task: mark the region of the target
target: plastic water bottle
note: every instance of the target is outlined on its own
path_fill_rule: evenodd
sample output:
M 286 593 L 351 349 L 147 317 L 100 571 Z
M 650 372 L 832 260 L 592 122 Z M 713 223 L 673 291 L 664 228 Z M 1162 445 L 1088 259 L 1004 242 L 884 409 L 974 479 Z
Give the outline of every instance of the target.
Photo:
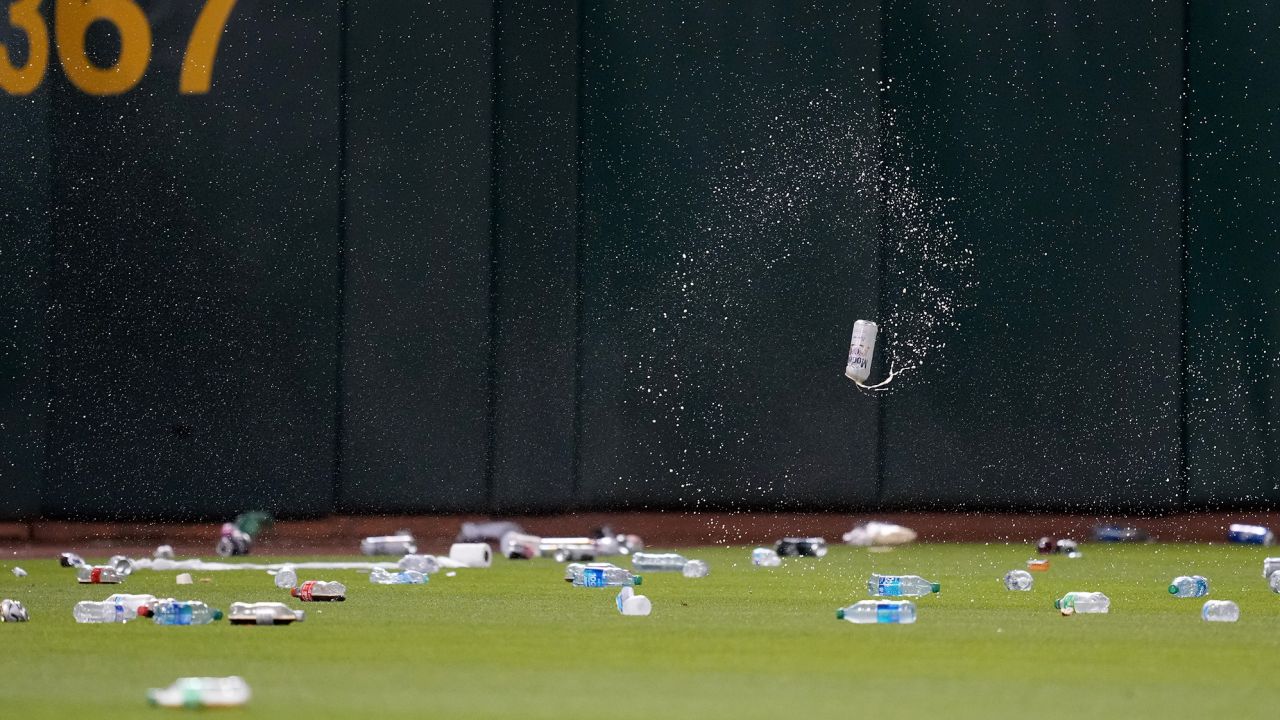
M 647 553 L 641 552 L 631 556 L 633 568 L 640 571 L 681 571 L 689 561 L 684 557 L 675 553 Z
M 878 328 L 875 322 L 864 320 L 857 320 L 853 327 L 848 358 L 846 366 L 845 375 L 856 383 L 863 384 L 869 377 Z
M 918 597 L 940 592 L 940 584 L 930 582 L 916 575 L 899 576 L 872 574 L 867 583 L 869 595 L 887 597 Z
M 296 570 L 291 567 L 286 567 L 277 571 L 274 577 L 274 583 L 276 587 L 283 589 L 292 589 L 297 585 L 298 579 Z
M 575 576 L 572 582 L 576 587 L 616 587 L 642 584 L 642 575 L 632 575 L 630 571 L 614 566 L 603 567 L 593 563 L 583 567 L 580 573 Z
M 857 624 L 910 624 L 916 622 L 916 605 L 910 601 L 886 601 L 864 600 L 836 611 L 836 618 Z
M 154 605 L 139 608 L 138 615 L 145 617 L 152 617 L 155 624 L 160 625 L 184 626 L 209 624 L 224 617 L 220 610 L 210 608 L 202 601 L 178 601 L 171 599 L 157 601 Z
M 751 556 L 753 565 L 760 567 L 777 567 L 781 565 L 781 559 L 777 552 L 768 548 L 758 547 L 753 550 Z
M 1168 588 L 1169 593 L 1179 598 L 1189 598 L 1202 597 L 1209 594 L 1209 586 L 1206 578 L 1197 575 L 1195 576 L 1179 576 L 1174 578 Z
M 114 567 L 121 576 L 128 576 L 134 571 L 136 562 L 127 556 L 119 555 L 115 555 L 109 559 L 107 565 Z
M 410 570 L 427 575 L 438 572 L 441 568 L 439 561 L 434 555 L 406 554 L 397 562 L 397 566 L 402 570 Z
M 208 677 L 194 677 L 180 678 L 167 688 L 152 688 L 147 691 L 147 700 L 152 706 L 173 707 L 181 707 L 195 709 L 206 707 L 228 707 L 242 705 L 248 702 L 251 696 L 250 688 L 240 676 L 222 678 Z
M 305 619 L 305 612 L 300 610 L 294 611 L 282 602 L 263 602 L 251 603 L 237 602 L 231 604 L 228 613 L 228 619 L 231 624 L 281 625 L 288 624 L 296 621 L 300 622 Z
M 79 583 L 86 584 L 113 584 L 122 582 L 124 577 L 114 566 L 94 566 L 82 565 L 77 567 L 77 578 Z
M 384 536 L 374 536 L 363 539 L 361 543 L 361 552 L 366 555 L 398 555 L 415 554 L 417 550 L 416 542 L 412 536 L 406 533 Z
M 5 622 L 25 622 L 29 620 L 28 612 L 20 601 L 5 598 L 0 601 L 0 623 Z
M 344 584 L 336 581 L 319 581 L 314 580 L 305 582 L 291 590 L 291 595 L 303 602 L 310 602 L 345 601 L 346 588 Z
M 704 561 L 695 559 L 687 562 L 682 569 L 682 575 L 687 578 L 701 578 L 706 577 L 709 573 L 709 565 Z
M 1278 570 L 1269 576 L 1268 581 L 1271 590 L 1276 593 L 1280 593 L 1280 570 Z
M 1234 543 L 1263 545 L 1269 546 L 1274 544 L 1274 535 L 1270 529 L 1262 526 L 1239 524 L 1231 524 L 1228 529 L 1228 541 Z
M 565 573 L 564 578 L 566 582 L 572 583 L 578 576 L 586 565 L 583 563 L 570 563 L 565 566 Z
M 1240 614 L 1239 608 L 1236 603 L 1228 600 L 1210 600 L 1205 602 L 1202 608 L 1202 619 L 1211 622 L 1237 622 Z
M 404 570 L 394 573 L 382 568 L 375 568 L 370 572 L 369 579 L 371 583 L 385 585 L 408 585 L 425 584 L 428 580 L 428 576 L 415 570 Z
M 1275 572 L 1280 571 L 1280 557 L 1269 557 L 1264 560 L 1263 569 L 1263 577 L 1269 579 Z
M 122 605 L 109 602 L 87 601 L 80 601 L 73 608 L 73 616 L 77 623 L 123 623 L 137 616 L 136 611 L 129 611 Z
M 1076 613 L 1087 614 L 1093 614 L 1108 613 L 1110 601 L 1106 595 L 1100 592 L 1075 591 L 1068 593 L 1061 598 L 1054 601 L 1054 607 L 1062 611 L 1066 614 Z
M 1004 577 L 1003 581 L 1006 588 L 1012 591 L 1031 591 L 1033 584 L 1033 577 L 1028 571 L 1016 569 L 1008 572 Z
M 551 557 L 558 562 L 581 561 L 591 561 L 597 556 L 597 547 L 595 539 L 586 537 L 561 537 L 559 538 L 542 538 L 539 544 L 539 554 L 544 557 Z

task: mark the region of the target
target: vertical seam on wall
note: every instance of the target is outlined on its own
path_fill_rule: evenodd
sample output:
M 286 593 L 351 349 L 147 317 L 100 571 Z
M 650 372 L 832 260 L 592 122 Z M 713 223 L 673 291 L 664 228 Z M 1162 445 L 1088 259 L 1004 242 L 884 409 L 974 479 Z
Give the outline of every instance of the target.
M 584 240 L 583 225 L 583 104 L 585 81 L 583 38 L 583 17 L 585 2 L 578 0 L 576 7 L 576 29 L 575 33 L 576 53 L 575 123 L 575 193 L 574 300 L 574 357 L 572 451 L 571 464 L 571 503 L 575 506 L 579 503 L 581 482 L 582 395 L 583 345 L 582 329 L 583 325 L 582 263 Z
M 347 137 L 348 115 L 348 28 L 350 20 L 348 0 L 342 0 L 340 7 L 338 92 L 339 96 L 338 121 L 338 186 L 335 319 L 334 404 L 334 420 L 331 512 L 343 508 L 342 486 L 343 454 L 345 439 L 345 400 L 344 363 L 347 271 L 346 266 L 348 182 L 349 175 Z
M 490 152 L 489 223 L 490 244 L 489 273 L 489 297 L 487 435 L 485 486 L 485 507 L 495 512 L 496 487 L 496 449 L 498 382 L 499 297 L 501 185 L 500 180 L 501 144 L 501 114 L 500 109 L 501 87 L 501 0 L 493 0 L 491 24 Z
M 879 155 L 876 201 L 877 217 L 877 234 L 876 319 L 882 324 L 881 310 L 884 306 L 885 250 L 887 242 L 886 222 L 887 192 L 885 185 L 885 169 L 888 163 L 886 98 L 884 93 L 886 72 L 885 31 L 886 3 L 880 3 L 878 10 L 877 86 L 876 93 L 877 143 Z M 872 399 L 875 404 L 876 422 L 875 445 L 875 489 L 874 502 L 877 508 L 882 504 L 885 460 L 884 443 L 884 403 L 877 394 Z
M 1181 49 L 1182 55 L 1180 106 L 1181 121 L 1180 172 L 1180 204 L 1179 229 L 1180 243 L 1179 296 L 1180 300 L 1179 385 L 1179 454 L 1177 507 L 1184 510 L 1188 503 L 1190 470 L 1188 412 L 1189 301 L 1190 201 L 1190 159 L 1189 155 L 1191 126 L 1190 75 L 1190 0 L 1185 0 L 1182 5 Z

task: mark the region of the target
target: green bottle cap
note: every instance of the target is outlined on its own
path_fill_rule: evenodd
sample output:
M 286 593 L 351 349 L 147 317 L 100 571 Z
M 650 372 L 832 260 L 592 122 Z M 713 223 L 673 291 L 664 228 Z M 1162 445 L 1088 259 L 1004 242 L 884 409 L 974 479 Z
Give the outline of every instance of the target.
M 212 611 L 212 617 L 215 622 L 223 618 L 223 612 L 217 608 Z
M 941 587 L 940 583 L 931 583 L 931 593 L 939 593 Z
M 1055 609 L 1062 609 L 1062 601 L 1063 600 L 1059 599 L 1058 600 L 1054 600 L 1054 605 Z
M 1176 585 L 1170 585 L 1168 589 L 1169 593 L 1172 594 L 1176 595 L 1178 593 L 1178 589 Z
M 633 579 L 633 586 L 637 586 L 641 585 L 643 580 L 642 576 L 636 575 Z
M 836 610 L 836 615 L 837 619 L 843 620 L 845 617 L 845 610 L 843 608 Z

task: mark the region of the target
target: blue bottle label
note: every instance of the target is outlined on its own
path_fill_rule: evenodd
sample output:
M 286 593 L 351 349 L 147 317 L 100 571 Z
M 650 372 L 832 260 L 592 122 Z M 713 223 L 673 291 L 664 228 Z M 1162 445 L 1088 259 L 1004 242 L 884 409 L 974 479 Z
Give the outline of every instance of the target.
M 882 596 L 900 596 L 902 592 L 900 579 L 896 577 L 883 577 L 878 580 L 878 594 Z
M 898 603 L 878 603 L 876 607 L 877 613 L 877 623 L 894 623 L 898 622 L 899 616 L 898 607 Z
M 603 569 L 595 568 L 585 568 L 582 573 L 583 582 L 583 586 L 588 587 L 606 587 L 605 573 Z

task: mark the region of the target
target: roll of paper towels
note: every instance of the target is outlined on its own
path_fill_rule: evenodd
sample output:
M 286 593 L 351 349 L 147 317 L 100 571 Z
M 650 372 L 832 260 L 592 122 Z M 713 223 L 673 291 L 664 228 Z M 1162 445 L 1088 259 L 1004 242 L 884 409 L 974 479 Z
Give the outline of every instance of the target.
M 449 558 L 472 568 L 489 568 L 492 561 L 492 551 L 488 543 L 455 543 L 450 547 Z

